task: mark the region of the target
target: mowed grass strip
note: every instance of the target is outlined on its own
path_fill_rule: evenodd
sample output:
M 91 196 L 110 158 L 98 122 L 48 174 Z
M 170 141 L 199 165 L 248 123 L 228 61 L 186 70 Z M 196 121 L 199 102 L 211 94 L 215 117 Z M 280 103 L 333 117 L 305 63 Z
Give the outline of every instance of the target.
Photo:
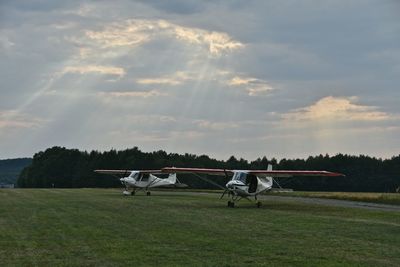
M 323 198 L 343 200 L 348 200 L 364 202 L 376 203 L 383 204 L 400 205 L 400 193 L 384 193 L 362 192 L 314 192 L 298 191 L 293 192 L 273 192 L 269 194 L 290 196 L 309 197 Z
M 12 190 L 0 190 L 0 252 L 1 266 L 159 266 L 400 266 L 400 213 L 349 208 L 331 207 L 274 200 L 266 201 L 260 210 L 251 203 L 242 200 L 235 209 L 225 207 L 226 201 L 219 200 L 216 194 L 197 194 L 191 195 L 172 192 L 155 192 L 149 197 L 140 193 L 133 197 L 123 197 L 119 190 L 109 189 L 16 189 Z

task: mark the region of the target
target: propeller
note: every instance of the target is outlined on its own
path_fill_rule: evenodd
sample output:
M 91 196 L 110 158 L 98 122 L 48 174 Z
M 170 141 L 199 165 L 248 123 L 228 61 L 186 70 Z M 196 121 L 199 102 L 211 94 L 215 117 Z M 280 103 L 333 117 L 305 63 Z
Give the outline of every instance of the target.
M 225 189 L 220 198 L 221 200 L 223 198 L 227 191 L 230 191 L 227 189 Z
M 128 189 L 127 185 L 125 181 L 121 181 L 121 184 L 124 186 L 126 191 L 128 191 Z
M 229 191 L 228 195 L 232 194 L 231 193 L 231 191 L 230 191 L 226 188 L 222 194 L 220 198 L 221 200 L 223 198 L 227 191 L 228 193 Z M 226 171 L 226 169 L 224 169 L 224 173 L 226 178 L 229 179 L 228 175 Z

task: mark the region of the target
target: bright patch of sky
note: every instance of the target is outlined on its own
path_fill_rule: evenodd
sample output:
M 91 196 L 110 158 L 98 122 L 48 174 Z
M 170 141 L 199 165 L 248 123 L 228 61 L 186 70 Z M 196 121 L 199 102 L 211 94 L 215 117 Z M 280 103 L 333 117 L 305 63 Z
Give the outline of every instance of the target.
M 400 22 L 398 1 L 261 1 L 196 1 L 192 0 L 156 1 L 94 1 L 6 0 L 0 3 L 0 158 L 31 156 L 36 152 L 55 145 L 86 150 L 123 149 L 136 146 L 145 151 L 164 150 L 168 152 L 205 154 L 221 159 L 234 155 L 251 160 L 262 156 L 282 158 L 305 157 L 309 155 L 345 153 L 388 157 L 400 154 Z

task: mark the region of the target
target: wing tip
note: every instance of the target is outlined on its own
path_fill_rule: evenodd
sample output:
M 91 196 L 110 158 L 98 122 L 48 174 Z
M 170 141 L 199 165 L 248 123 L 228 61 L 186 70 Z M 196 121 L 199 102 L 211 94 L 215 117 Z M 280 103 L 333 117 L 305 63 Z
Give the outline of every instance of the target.
M 342 173 L 335 172 L 331 172 L 325 171 L 329 176 L 340 177 L 345 177 L 346 175 Z

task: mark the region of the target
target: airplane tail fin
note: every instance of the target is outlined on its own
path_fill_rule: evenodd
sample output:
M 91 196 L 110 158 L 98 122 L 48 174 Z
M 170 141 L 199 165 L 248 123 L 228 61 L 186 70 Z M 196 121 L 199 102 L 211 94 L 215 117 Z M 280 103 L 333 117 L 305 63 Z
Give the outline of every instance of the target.
M 268 182 L 269 183 L 267 183 L 270 188 L 272 188 L 273 184 L 275 180 L 273 177 L 266 177 Z M 271 171 L 273 170 L 273 166 L 272 164 L 268 164 L 267 169 L 267 171 Z

